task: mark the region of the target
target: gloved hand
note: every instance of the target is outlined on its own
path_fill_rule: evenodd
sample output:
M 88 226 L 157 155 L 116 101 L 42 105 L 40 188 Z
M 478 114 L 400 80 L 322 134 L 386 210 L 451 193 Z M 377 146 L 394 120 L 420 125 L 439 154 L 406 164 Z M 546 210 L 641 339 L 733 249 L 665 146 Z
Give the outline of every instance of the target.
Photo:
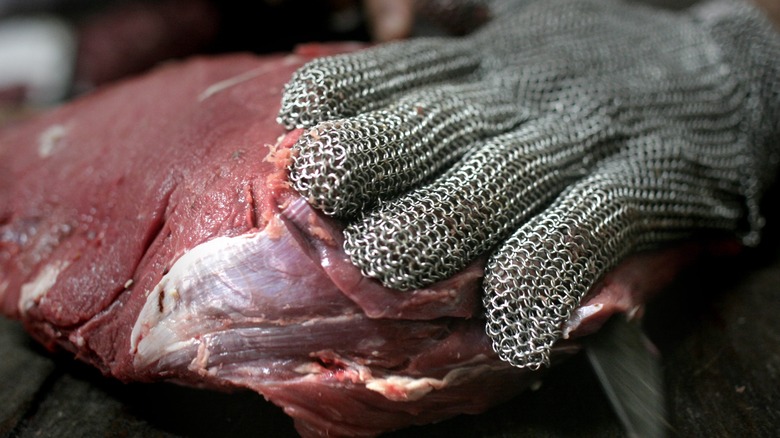
M 324 212 L 352 220 L 345 232 L 345 249 L 363 273 L 399 290 L 421 287 L 451 275 L 480 255 L 492 250 L 483 282 L 488 331 L 500 356 L 516 366 L 535 368 L 547 363 L 549 350 L 581 298 L 603 274 L 631 252 L 706 231 L 737 233 L 748 243 L 755 242 L 762 222 L 757 203 L 775 174 L 780 121 L 780 39 L 760 13 L 742 3 L 716 2 L 682 13 L 666 12 L 617 1 L 558 0 L 520 3 L 472 35 L 461 39 L 421 39 L 387 45 L 355 54 L 315 60 L 296 73 L 286 90 L 278 120 L 289 128 L 308 127 L 295 147 L 290 179 L 296 189 Z

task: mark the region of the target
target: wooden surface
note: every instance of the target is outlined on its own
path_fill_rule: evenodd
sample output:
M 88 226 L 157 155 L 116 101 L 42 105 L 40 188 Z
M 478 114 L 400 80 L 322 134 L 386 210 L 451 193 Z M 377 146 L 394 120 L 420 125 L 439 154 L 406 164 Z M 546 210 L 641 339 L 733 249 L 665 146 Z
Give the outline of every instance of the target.
M 780 307 L 780 244 L 773 242 L 760 250 L 739 257 L 707 263 L 686 273 L 673 287 L 649 307 L 645 328 L 663 353 L 670 417 L 675 436 L 693 437 L 716 436 L 776 436 L 780 430 L 780 321 L 776 318 Z M 121 384 L 64 355 L 50 355 L 35 344 L 14 321 L 0 320 L 0 437 L 79 437 L 131 437 L 296 436 L 290 420 L 277 408 L 253 393 L 223 394 L 163 384 Z M 580 355 L 550 371 L 541 389 L 529 392 L 480 416 L 463 416 L 435 425 L 404 430 L 388 435 L 395 438 L 425 436 L 505 437 L 515 436 L 580 437 L 622 436 L 622 432 L 584 357 Z

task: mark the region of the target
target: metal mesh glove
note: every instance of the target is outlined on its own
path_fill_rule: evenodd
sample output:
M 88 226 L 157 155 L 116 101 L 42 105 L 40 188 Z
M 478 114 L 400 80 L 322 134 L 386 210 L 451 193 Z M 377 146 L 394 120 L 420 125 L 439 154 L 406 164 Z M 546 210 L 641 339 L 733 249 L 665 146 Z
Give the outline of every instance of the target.
M 285 91 L 279 121 L 289 127 L 308 127 L 296 146 L 289 177 L 296 189 L 324 212 L 351 220 L 345 232 L 347 253 L 364 274 L 398 290 L 421 287 L 454 274 L 476 257 L 491 250 L 484 283 L 487 330 L 500 357 L 519 367 L 537 368 L 547 363 L 549 350 L 582 297 L 603 274 L 630 252 L 709 229 L 739 233 L 747 243 L 755 242 L 761 223 L 757 202 L 776 170 L 780 109 L 780 39 L 759 12 L 739 3 L 714 3 L 683 13 L 665 12 L 615 1 L 562 0 L 521 3 L 467 38 L 410 40 L 353 54 L 316 60 L 296 73 Z

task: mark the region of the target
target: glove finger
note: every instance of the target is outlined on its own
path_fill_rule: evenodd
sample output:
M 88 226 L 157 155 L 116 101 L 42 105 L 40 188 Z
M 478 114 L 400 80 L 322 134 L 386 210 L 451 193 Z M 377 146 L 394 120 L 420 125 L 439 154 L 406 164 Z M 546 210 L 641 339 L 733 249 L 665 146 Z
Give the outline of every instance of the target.
M 516 366 L 536 369 L 549 363 L 549 353 L 553 343 L 561 337 L 564 325 L 587 291 L 609 270 L 628 254 L 644 247 L 689 236 L 696 230 L 736 230 L 745 214 L 745 206 L 736 183 L 724 185 L 719 178 L 702 173 L 700 167 L 682 160 L 677 155 L 653 157 L 640 164 L 627 154 L 619 160 L 606 161 L 595 173 L 567 189 L 551 206 L 518 229 L 489 259 L 483 284 L 488 333 L 499 356 Z
M 467 40 L 451 38 L 422 38 L 413 40 L 386 44 L 379 47 L 348 54 L 319 58 L 308 63 L 295 72 L 284 90 L 278 121 L 288 129 L 310 127 L 322 121 L 352 116 L 379 108 L 401 93 L 417 87 L 454 80 L 462 80 L 472 77 L 480 65 L 480 53 L 471 48 Z
M 583 108 L 583 114 L 549 115 L 481 143 L 454 167 L 427 185 L 385 203 L 345 229 L 345 250 L 355 265 L 361 268 L 363 274 L 377 279 L 390 288 L 405 290 L 423 286 L 450 276 L 503 239 L 531 215 L 550 202 L 565 186 L 583 175 L 598 157 L 593 150 L 605 155 L 620 148 L 619 135 L 600 110 Z
M 418 185 L 452 164 L 480 140 L 518 126 L 531 117 L 509 90 L 502 83 L 502 77 L 472 83 L 446 84 L 419 90 L 402 97 L 383 109 L 360 114 L 351 118 L 324 122 L 303 133 L 293 149 L 293 160 L 289 177 L 295 189 L 313 205 L 328 214 L 343 217 L 350 217 L 377 203 L 379 199 L 391 197 Z

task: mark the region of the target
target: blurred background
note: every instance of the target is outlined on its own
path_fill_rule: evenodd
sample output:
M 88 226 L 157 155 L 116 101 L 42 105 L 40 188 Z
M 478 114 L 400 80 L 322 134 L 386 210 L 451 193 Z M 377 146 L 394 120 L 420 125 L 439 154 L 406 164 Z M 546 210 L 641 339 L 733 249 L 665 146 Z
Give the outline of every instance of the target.
M 245 51 L 259 53 L 290 51 L 299 43 L 346 40 L 368 42 L 396 38 L 400 36 L 451 33 L 460 34 L 488 19 L 486 4 L 510 0 L 267 0 L 250 2 L 230 0 L 0 0 L 0 120 L 21 110 L 51 105 L 127 76 L 140 73 L 162 62 L 194 55 Z M 670 8 L 681 8 L 691 4 L 692 0 L 653 0 L 649 3 Z M 780 2 L 764 0 L 779 7 Z
M 347 0 L 311 1 L 288 0 L 244 1 L 175 0 L 0 0 L 0 105 L 6 113 L 23 108 L 47 106 L 91 90 L 100 85 L 144 71 L 162 62 L 194 55 L 244 51 L 259 53 L 290 51 L 298 42 L 348 40 L 369 41 L 369 36 L 360 2 Z

